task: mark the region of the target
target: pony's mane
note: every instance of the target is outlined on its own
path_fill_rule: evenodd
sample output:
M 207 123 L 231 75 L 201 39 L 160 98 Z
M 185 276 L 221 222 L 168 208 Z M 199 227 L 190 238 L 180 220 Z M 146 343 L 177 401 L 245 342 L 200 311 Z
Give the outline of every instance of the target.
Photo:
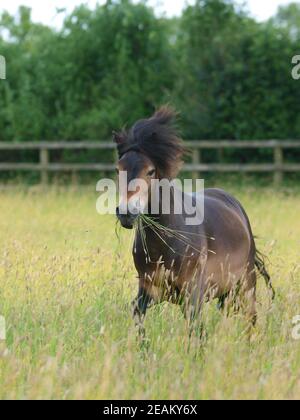
M 138 151 L 148 156 L 158 170 L 161 178 L 173 179 L 177 174 L 180 169 L 185 149 L 176 127 L 177 112 L 168 106 L 164 106 L 157 110 L 151 118 L 138 121 L 134 125 L 128 132 L 124 130 L 119 133 L 115 133 L 114 138 L 118 146 L 119 157 L 121 157 L 127 152 L 131 150 Z

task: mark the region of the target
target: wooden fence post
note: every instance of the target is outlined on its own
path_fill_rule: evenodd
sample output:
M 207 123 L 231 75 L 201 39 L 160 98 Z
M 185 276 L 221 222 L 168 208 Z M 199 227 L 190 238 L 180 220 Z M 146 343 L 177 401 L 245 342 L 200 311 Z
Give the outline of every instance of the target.
M 199 148 L 194 148 L 193 151 L 192 155 L 192 159 L 193 165 L 199 165 L 201 162 L 201 152 Z M 196 181 L 198 178 L 199 180 L 201 175 L 199 170 L 197 169 L 198 170 L 194 170 L 192 174 L 193 184 L 193 191 L 196 191 L 196 186 L 197 188 Z
M 44 187 L 45 186 L 47 185 L 49 180 L 48 175 L 48 169 L 47 169 L 49 162 L 49 153 L 48 149 L 44 148 L 41 148 L 40 151 L 40 164 L 42 169 L 41 170 L 41 183 Z
M 201 161 L 201 154 L 200 149 L 194 147 L 192 155 L 192 159 L 193 165 L 199 165 Z M 192 178 L 193 176 L 193 180 L 196 180 L 200 178 L 200 171 L 197 169 L 198 170 L 194 170 L 193 173 Z
M 283 151 L 281 147 L 279 145 L 274 148 L 274 163 L 275 167 L 274 178 L 274 184 L 275 186 L 279 186 L 282 184 L 283 178 L 283 172 L 282 168 L 283 164 Z

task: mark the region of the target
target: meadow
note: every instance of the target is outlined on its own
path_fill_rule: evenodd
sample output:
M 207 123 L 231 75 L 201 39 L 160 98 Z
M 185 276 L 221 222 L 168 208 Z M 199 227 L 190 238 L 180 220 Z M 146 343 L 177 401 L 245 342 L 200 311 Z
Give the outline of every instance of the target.
M 300 189 L 292 188 L 276 191 L 270 188 L 230 187 L 226 188 L 240 199 L 249 213 L 259 247 L 268 257 L 268 265 L 277 293 L 276 301 L 272 306 L 263 280 L 259 280 L 258 297 L 258 323 L 249 343 L 245 331 L 245 324 L 241 316 L 226 317 L 219 313 L 214 302 L 206 306 L 203 316 L 208 334 L 207 343 L 202 348 L 196 336 L 189 342 L 185 321 L 179 308 L 166 304 L 150 310 L 145 323 L 149 348 L 139 346 L 131 316 L 130 303 L 136 295 L 137 279 L 131 256 L 132 232 L 121 231 L 119 238 L 115 232 L 116 223 L 114 217 L 98 215 L 95 208 L 97 196 L 93 189 L 16 189 L 0 191 L 0 315 L 5 316 L 7 327 L 7 340 L 0 342 L 0 399 L 296 399 L 300 397 L 300 342 L 292 338 L 292 319 L 300 313 Z

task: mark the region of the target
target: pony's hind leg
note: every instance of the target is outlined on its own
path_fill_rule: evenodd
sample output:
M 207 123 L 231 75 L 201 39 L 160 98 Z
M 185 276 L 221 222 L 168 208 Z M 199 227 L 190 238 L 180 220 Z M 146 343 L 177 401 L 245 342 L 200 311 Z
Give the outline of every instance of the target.
M 241 282 L 239 281 L 233 288 L 232 290 L 226 293 L 219 298 L 217 308 L 222 312 L 226 312 L 227 318 L 230 314 L 231 310 L 232 310 L 234 314 L 238 314 L 240 310 L 240 305 L 239 298 L 241 287 Z
M 240 297 L 240 302 L 241 308 L 245 316 L 247 321 L 253 328 L 256 324 L 257 320 L 256 297 L 257 276 L 256 275 L 255 269 L 251 269 L 253 270 L 248 270 L 241 288 Z
M 248 270 L 243 277 L 235 286 L 231 291 L 227 293 L 220 297 L 217 306 L 220 311 L 225 312 L 228 317 L 232 310 L 235 315 L 242 312 L 251 326 L 255 326 L 257 320 L 256 301 L 256 285 L 257 279 L 255 269 L 252 270 Z

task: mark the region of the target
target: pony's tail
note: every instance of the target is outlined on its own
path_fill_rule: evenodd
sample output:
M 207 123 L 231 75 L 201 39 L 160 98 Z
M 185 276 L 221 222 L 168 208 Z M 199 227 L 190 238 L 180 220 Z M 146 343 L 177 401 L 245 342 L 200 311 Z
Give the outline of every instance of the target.
M 272 301 L 274 301 L 276 296 L 276 293 L 273 287 L 272 283 L 271 278 L 266 268 L 265 260 L 264 255 L 257 250 L 256 249 L 255 258 L 255 265 L 260 275 L 264 278 L 267 288 L 270 290 L 271 294 Z

